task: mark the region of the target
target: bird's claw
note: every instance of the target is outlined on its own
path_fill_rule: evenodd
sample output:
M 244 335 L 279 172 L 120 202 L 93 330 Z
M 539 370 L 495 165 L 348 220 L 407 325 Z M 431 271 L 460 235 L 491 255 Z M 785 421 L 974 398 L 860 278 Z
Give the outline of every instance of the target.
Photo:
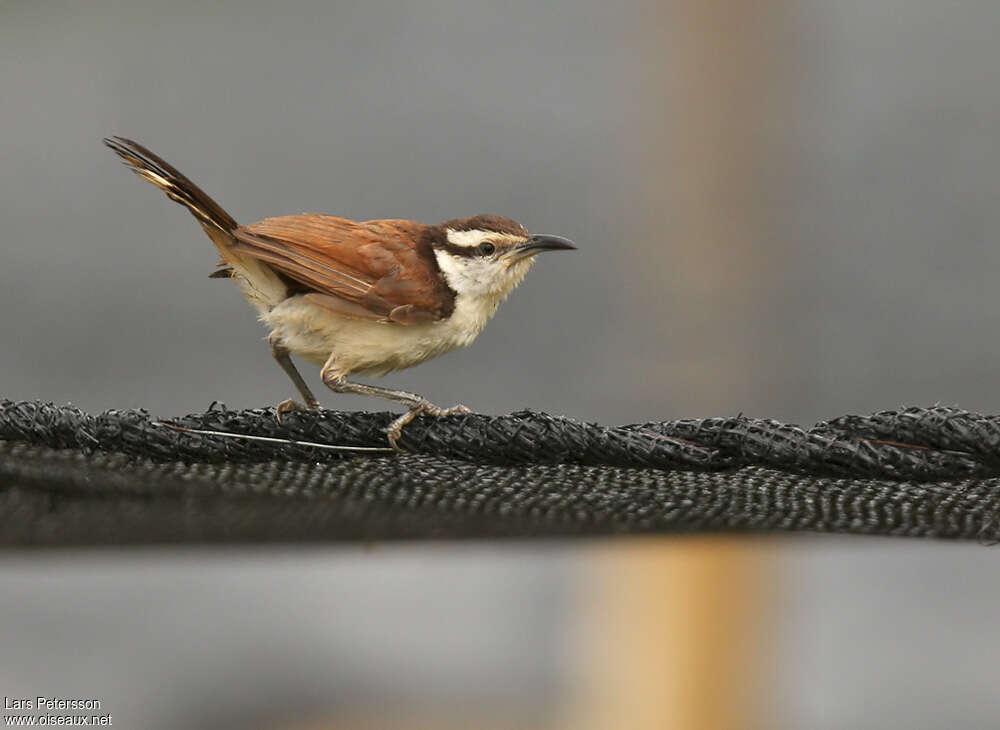
M 428 401 L 424 401 L 411 408 L 408 412 L 397 418 L 390 424 L 386 431 L 390 446 L 398 453 L 407 453 L 397 442 L 401 436 L 403 428 L 414 420 L 418 415 L 427 415 L 437 418 L 472 413 L 471 409 L 461 404 L 446 408 L 440 407 Z
M 293 399 L 286 399 L 276 406 L 276 418 L 279 423 L 282 421 L 284 415 L 291 412 L 316 412 L 321 409 L 318 403 L 313 403 L 303 404 Z

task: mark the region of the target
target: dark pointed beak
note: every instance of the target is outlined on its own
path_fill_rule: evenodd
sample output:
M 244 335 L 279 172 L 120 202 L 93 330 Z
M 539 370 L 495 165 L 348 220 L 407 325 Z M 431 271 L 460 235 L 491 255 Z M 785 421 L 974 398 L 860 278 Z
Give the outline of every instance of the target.
M 533 235 L 529 240 L 517 247 L 517 250 L 521 252 L 534 252 L 564 250 L 574 250 L 578 248 L 573 242 L 566 238 L 553 235 Z

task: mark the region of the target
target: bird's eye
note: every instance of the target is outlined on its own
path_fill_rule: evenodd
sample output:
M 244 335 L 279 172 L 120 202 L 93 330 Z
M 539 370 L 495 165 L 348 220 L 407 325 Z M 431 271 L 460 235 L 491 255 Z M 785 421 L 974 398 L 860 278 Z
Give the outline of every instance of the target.
M 479 255 L 484 256 L 490 256 L 495 252 L 496 248 L 494 244 L 488 242 L 484 242 L 477 247 L 477 251 Z

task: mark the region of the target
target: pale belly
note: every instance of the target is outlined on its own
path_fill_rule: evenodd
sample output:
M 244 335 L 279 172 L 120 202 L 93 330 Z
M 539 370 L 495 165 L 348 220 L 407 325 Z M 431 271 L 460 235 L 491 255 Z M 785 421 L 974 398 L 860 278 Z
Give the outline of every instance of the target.
M 330 370 L 341 377 L 353 374 L 380 375 L 413 366 L 467 344 L 474 340 L 496 310 L 496 306 L 487 307 L 493 311 L 462 311 L 470 308 L 457 307 L 454 315 L 446 321 L 413 325 L 405 325 L 351 319 L 336 315 L 300 296 L 286 299 L 267 311 L 261 312 L 260 318 L 292 353 L 318 365 L 330 362 Z

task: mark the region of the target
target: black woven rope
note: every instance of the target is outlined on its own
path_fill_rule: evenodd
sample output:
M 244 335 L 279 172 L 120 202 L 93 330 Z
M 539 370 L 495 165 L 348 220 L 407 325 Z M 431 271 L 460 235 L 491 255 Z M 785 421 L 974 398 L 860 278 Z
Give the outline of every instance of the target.
M 497 465 L 563 463 L 672 469 L 723 470 L 752 465 L 815 475 L 927 480 L 1000 476 L 1000 419 L 944 407 L 879 412 L 870 416 L 846 416 L 808 429 L 771 420 L 746 418 L 682 420 L 615 427 L 584 423 L 526 410 L 498 418 L 472 414 L 444 418 L 419 418 L 406 428 L 400 443 L 408 452 Z M 203 413 L 160 423 L 143 411 L 110 411 L 94 416 L 68 406 L 0 400 L 0 439 L 63 448 L 124 453 L 164 461 L 190 461 L 244 463 L 275 459 L 319 461 L 359 458 L 355 455 L 297 444 L 277 444 L 180 432 L 165 425 L 340 446 L 384 447 L 391 413 L 291 413 L 278 420 L 273 409 L 234 411 L 216 406 Z
M 0 401 L 0 545 L 291 540 L 340 540 L 433 537 L 544 536 L 681 531 L 796 530 L 1000 540 L 1000 419 L 949 408 L 915 408 L 839 418 L 806 429 L 773 421 L 745 418 L 686 420 L 613 427 L 587 424 L 527 411 L 496 418 L 472 415 L 441 419 L 421 418 L 406 428 L 402 443 L 412 454 L 346 454 L 302 444 L 278 444 L 180 432 L 139 411 L 110 411 L 96 416 L 44 403 Z M 336 445 L 383 446 L 390 413 L 289 414 L 279 423 L 272 410 L 231 411 L 217 406 L 208 412 L 170 421 L 175 426 Z

